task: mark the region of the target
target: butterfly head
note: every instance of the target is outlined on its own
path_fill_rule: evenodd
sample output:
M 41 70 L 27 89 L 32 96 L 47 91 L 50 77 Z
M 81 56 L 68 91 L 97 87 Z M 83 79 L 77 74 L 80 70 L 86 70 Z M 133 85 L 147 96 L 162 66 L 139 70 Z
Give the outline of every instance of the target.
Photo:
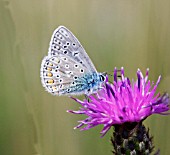
M 106 77 L 107 73 L 105 71 L 104 73 L 100 73 L 99 75 L 101 83 L 102 82 L 106 81 Z

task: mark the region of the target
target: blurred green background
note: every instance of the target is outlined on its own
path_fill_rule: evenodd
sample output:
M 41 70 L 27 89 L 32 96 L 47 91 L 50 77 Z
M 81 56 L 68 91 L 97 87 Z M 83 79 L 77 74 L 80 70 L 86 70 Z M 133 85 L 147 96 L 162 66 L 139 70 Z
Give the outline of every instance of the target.
M 49 42 L 54 29 L 60 25 L 64 25 L 72 31 L 82 44 L 99 71 L 112 71 L 115 66 L 119 67 L 124 66 L 125 70 L 127 76 L 136 78 L 136 72 L 139 67 L 145 73 L 146 67 L 150 67 L 150 79 L 155 81 L 160 73 L 162 76 L 162 80 L 159 86 L 159 91 L 163 92 L 166 91 L 170 93 L 170 0 L 164 0 L 83 0 L 43 0 L 39 1 L 31 0 L 1 0 L 0 3 L 0 92 L 0 155 L 104 155 L 111 155 L 112 148 L 110 143 L 111 129 L 104 138 L 100 138 L 99 132 L 102 128 L 102 126 L 86 131 L 73 130 L 73 128 L 82 117 L 66 113 L 66 109 L 78 109 L 79 105 L 67 97 L 61 97 L 53 96 L 46 92 L 41 84 L 40 77 L 40 66 L 42 58 L 47 54 Z M 152 135 L 154 135 L 154 140 L 156 147 L 161 149 L 161 154 L 166 155 L 170 154 L 170 149 L 168 140 L 170 140 L 170 116 L 161 116 L 155 115 L 147 119 L 145 123 L 150 129 Z

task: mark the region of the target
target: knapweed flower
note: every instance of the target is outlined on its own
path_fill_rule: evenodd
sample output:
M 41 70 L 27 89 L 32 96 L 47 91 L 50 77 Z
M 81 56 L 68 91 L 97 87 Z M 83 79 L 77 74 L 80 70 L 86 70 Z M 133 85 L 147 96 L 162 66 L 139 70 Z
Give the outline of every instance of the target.
M 148 79 L 148 74 L 149 70 L 147 69 L 145 77 L 142 73 L 138 68 L 137 75 L 137 79 L 135 82 L 134 80 L 130 81 L 127 77 L 124 76 L 124 69 L 118 70 L 115 67 L 114 74 L 114 79 L 113 83 L 109 83 L 107 78 L 105 85 L 97 94 L 88 96 L 88 99 L 81 100 L 74 98 L 73 99 L 81 105 L 80 109 L 77 111 L 68 110 L 68 112 L 76 114 L 83 114 L 88 117 L 84 120 L 79 121 L 80 124 L 74 128 L 79 128 L 85 126 L 80 130 L 86 130 L 101 124 L 105 125 L 101 133 L 103 136 L 113 125 L 120 125 L 126 123 L 130 123 L 139 122 L 145 119 L 149 116 L 153 114 L 166 114 L 170 107 L 169 97 L 167 93 L 166 93 L 161 96 L 159 92 L 156 95 L 156 90 L 161 79 L 161 76 L 159 76 L 157 81 L 155 84 Z

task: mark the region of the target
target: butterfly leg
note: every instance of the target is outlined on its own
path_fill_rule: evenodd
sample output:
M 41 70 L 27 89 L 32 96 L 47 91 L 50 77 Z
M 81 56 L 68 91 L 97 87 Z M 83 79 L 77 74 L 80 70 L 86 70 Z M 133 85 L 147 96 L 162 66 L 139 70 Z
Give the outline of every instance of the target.
M 89 98 L 86 94 L 84 95 L 87 101 L 90 102 L 90 99 Z

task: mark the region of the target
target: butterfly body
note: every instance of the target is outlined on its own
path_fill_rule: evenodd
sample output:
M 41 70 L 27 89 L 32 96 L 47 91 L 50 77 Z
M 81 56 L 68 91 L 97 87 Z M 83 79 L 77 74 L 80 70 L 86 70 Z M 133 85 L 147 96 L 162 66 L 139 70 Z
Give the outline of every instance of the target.
M 103 79 L 102 78 L 103 74 L 101 73 L 88 73 L 81 77 L 78 77 L 74 82 L 75 84 L 71 86 L 60 91 L 60 94 L 64 95 L 65 94 L 75 95 L 84 94 L 88 95 L 96 92 L 101 88 L 102 88 Z
M 46 89 L 49 92 L 54 95 L 79 95 L 84 94 L 89 95 L 98 91 L 102 86 L 105 80 L 105 74 L 97 72 L 93 64 L 84 49 L 79 42 L 75 36 L 66 28 L 62 26 L 59 26 L 54 32 L 52 36 L 49 48 L 48 56 L 45 57 L 42 61 L 40 75 L 41 73 L 41 80 L 43 85 Z

